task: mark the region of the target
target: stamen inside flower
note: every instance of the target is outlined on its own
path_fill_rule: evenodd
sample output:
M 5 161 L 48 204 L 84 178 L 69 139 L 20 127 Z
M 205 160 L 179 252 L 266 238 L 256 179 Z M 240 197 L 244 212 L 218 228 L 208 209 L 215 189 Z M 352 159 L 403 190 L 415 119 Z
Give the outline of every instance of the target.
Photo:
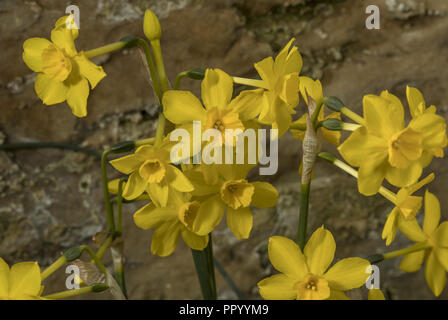
M 234 209 L 237 209 L 241 207 L 247 207 L 250 205 L 254 191 L 254 186 L 245 179 L 240 180 L 228 181 L 221 186 L 221 197 L 224 202 L 230 207 Z
M 312 274 L 308 274 L 303 280 L 296 283 L 294 287 L 297 291 L 297 299 L 302 300 L 320 300 L 327 299 L 330 295 L 330 289 L 327 280 L 321 277 Z
M 42 53 L 43 69 L 44 73 L 49 76 L 53 79 L 57 81 L 64 81 L 68 77 L 72 70 L 72 63 L 70 57 L 62 50 L 55 46 L 56 45 L 51 44 L 48 48 L 44 49 Z
M 185 203 L 179 208 L 178 215 L 180 221 L 191 231 L 193 231 L 193 224 L 197 215 L 200 205 L 200 203 L 196 201 L 192 201 L 194 202 L 189 202 Z
M 166 170 L 164 165 L 157 159 L 149 159 L 151 160 L 147 160 L 140 166 L 139 171 L 140 176 L 149 183 L 160 183 L 165 176 L 165 174 Z

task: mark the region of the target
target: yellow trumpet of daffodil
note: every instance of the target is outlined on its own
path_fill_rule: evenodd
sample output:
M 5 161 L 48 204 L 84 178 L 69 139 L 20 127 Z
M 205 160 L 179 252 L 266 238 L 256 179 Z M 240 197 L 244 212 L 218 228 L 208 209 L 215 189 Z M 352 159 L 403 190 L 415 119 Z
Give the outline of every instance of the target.
M 54 28 L 51 32 L 51 42 L 43 38 L 31 38 L 25 41 L 23 45 L 23 60 L 31 70 L 38 73 L 35 82 L 35 91 L 44 104 L 49 105 L 57 104 L 66 101 L 70 107 L 74 115 L 78 117 L 85 117 L 87 114 L 87 100 L 90 91 L 89 84 L 93 90 L 97 85 L 106 75 L 101 66 L 97 66 L 87 58 L 83 51 L 78 52 L 74 41 L 78 35 L 78 28 L 68 29 L 66 26 L 67 19 L 73 19 L 73 16 L 65 16 L 57 20 Z
M 446 273 L 448 270 L 448 221 L 444 221 L 439 225 L 441 216 L 440 203 L 436 196 L 428 191 L 425 192 L 424 207 L 425 216 L 422 230 L 418 224 L 409 229 L 406 235 L 410 240 L 426 246 L 426 249 L 407 254 L 400 263 L 400 269 L 406 272 L 414 272 L 419 270 L 425 259 L 425 277 L 428 285 L 435 296 L 439 296 L 443 290 L 446 284 Z
M 419 182 L 407 187 L 401 188 L 396 196 L 388 197 L 396 205 L 389 214 L 382 232 L 382 239 L 386 239 L 386 246 L 390 245 L 395 238 L 397 229 L 406 234 L 409 229 L 413 229 L 412 225 L 419 225 L 416 219 L 416 215 L 422 206 L 423 198 L 424 197 L 412 195 L 420 188 L 434 180 L 434 174 L 430 174 Z
M 308 105 L 308 96 L 312 99 L 317 103 L 323 99 L 323 92 L 321 82 L 318 80 L 314 80 L 308 77 L 302 76 L 300 79 L 300 92 L 304 100 Z M 294 126 L 306 128 L 306 118 L 309 113 L 305 113 L 297 120 L 292 123 L 291 128 L 291 132 L 294 138 L 298 139 L 303 141 L 305 134 L 306 130 L 296 129 L 295 130 Z M 334 131 L 326 129 L 322 127 L 318 129 L 321 130 L 323 139 L 337 146 L 339 145 L 341 135 L 340 131 Z M 341 119 L 340 112 L 334 112 L 325 117 L 324 108 L 322 107 L 319 112 L 318 121 L 322 121 L 330 118 Z
M 334 257 L 336 245 L 332 234 L 322 226 L 314 232 L 305 246 L 303 253 L 294 241 L 280 236 L 274 236 L 269 239 L 268 251 L 270 262 L 279 273 L 262 280 L 258 284 L 260 295 L 266 300 L 300 300 L 349 299 L 343 292 L 362 286 L 369 277 L 368 269 L 370 265 L 369 261 L 359 258 L 345 258 L 330 267 Z
M 403 187 L 414 183 L 421 176 L 422 168 L 429 164 L 433 156 L 443 157 L 443 148 L 447 145 L 446 126 L 445 119 L 431 112 L 425 112 L 421 114 L 413 112 L 415 116 L 406 128 L 405 126 L 403 106 L 398 98 L 384 90 L 380 96 L 372 95 L 365 96 L 363 100 L 364 117 L 361 122 L 362 126 L 355 130 L 337 149 L 348 163 L 359 168 L 358 188 L 360 193 L 367 195 L 373 195 L 378 191 L 384 178 L 397 187 Z M 410 98 L 410 104 L 415 105 L 415 98 Z M 407 96 L 413 96 L 412 92 Z
M 186 174 L 195 187 L 195 189 L 192 194 L 202 201 L 192 228 L 195 233 L 202 235 L 209 234 L 220 222 L 227 210 L 227 224 L 230 229 L 238 239 L 245 239 L 249 237 L 253 224 L 253 216 L 250 206 L 261 208 L 272 207 L 277 203 L 278 197 L 278 192 L 270 183 L 264 182 L 250 182 L 245 179 L 249 169 L 254 166 L 244 165 L 219 165 L 217 170 L 219 173 L 217 182 L 213 185 L 207 184 L 201 171 L 196 169 L 186 172 Z
M 6 262 L 0 257 L 0 300 L 34 300 L 41 299 L 40 295 L 41 295 L 43 288 L 41 285 L 41 275 L 39 266 L 37 262 L 23 262 L 15 264 L 10 268 Z
M 164 207 L 167 205 L 170 188 L 182 192 L 189 192 L 193 191 L 194 187 L 181 171 L 173 165 L 170 164 L 170 153 L 171 143 L 164 142 L 158 147 L 147 145 L 142 146 L 137 149 L 134 154 L 129 155 L 116 159 L 110 161 L 110 164 L 119 171 L 130 176 L 124 187 L 123 193 L 123 197 L 128 200 L 134 200 L 146 191 L 155 204 L 160 207 Z
M 152 202 L 139 210 L 134 214 L 134 221 L 137 226 L 145 230 L 155 228 L 152 239 L 151 246 L 151 252 L 162 257 L 170 255 L 175 250 L 180 236 L 189 247 L 196 250 L 202 250 L 207 246 L 209 238 L 208 235 L 199 235 L 193 232 L 193 224 L 195 223 L 201 203 L 191 199 L 191 195 L 187 193 L 182 193 L 175 191 L 170 193 L 169 197 L 168 206 L 164 208 L 158 208 Z

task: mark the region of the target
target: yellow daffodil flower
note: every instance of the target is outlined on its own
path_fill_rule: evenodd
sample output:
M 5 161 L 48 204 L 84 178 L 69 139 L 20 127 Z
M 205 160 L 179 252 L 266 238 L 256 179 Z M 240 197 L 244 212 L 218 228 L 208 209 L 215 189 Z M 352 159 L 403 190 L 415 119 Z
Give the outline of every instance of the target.
M 262 80 L 260 85 L 266 89 L 263 94 L 263 99 L 260 100 L 261 104 L 257 111 L 259 114 L 259 119 L 260 123 L 271 125 L 273 129 L 278 129 L 278 139 L 288 130 L 292 121 L 291 114 L 297 113 L 294 109 L 297 105 L 299 101 L 299 76 L 302 66 L 302 58 L 296 46 L 290 47 L 295 40 L 293 37 L 289 42 L 280 52 L 275 59 L 268 57 L 258 62 L 254 65 Z M 257 80 L 250 81 L 246 79 L 243 83 L 258 86 Z M 271 139 L 276 137 L 271 135 Z
M 448 270 L 448 221 L 445 221 L 438 225 L 441 217 L 440 203 L 436 196 L 426 190 L 424 202 L 425 208 L 425 215 L 423 225 L 423 231 L 417 224 L 408 229 L 406 236 L 412 241 L 426 245 L 426 249 L 407 254 L 400 263 L 400 269 L 406 272 L 414 272 L 419 270 L 425 259 L 425 277 L 428 285 L 435 296 L 439 296 L 445 287 L 446 281 L 446 273 Z
M 74 41 L 78 35 L 78 29 L 74 28 L 69 30 L 66 26 L 66 20 L 71 18 L 71 16 L 66 16 L 57 20 L 54 28 L 51 33 L 51 42 L 43 38 L 31 38 L 25 41 L 23 45 L 23 60 L 31 70 L 38 73 L 35 83 L 35 91 L 44 104 L 49 105 L 57 104 L 67 101 L 74 115 L 78 117 L 85 117 L 87 114 L 87 99 L 90 91 L 89 84 L 92 90 L 106 75 L 101 66 L 97 66 L 87 58 L 83 51 L 77 52 Z
M 268 251 L 270 262 L 280 273 L 264 279 L 258 283 L 260 294 L 266 300 L 313 300 L 336 299 L 348 299 L 343 292 L 363 285 L 369 276 L 367 269 L 371 265 L 367 260 L 359 258 L 346 258 L 329 267 L 333 260 L 336 246 L 332 233 L 322 227 L 314 232 L 302 252 L 297 244 L 291 240 L 280 236 L 274 236 L 269 239 Z
M 213 185 L 206 184 L 202 172 L 198 170 L 192 170 L 185 173 L 196 188 L 193 192 L 193 196 L 200 197 L 201 201 L 201 205 L 198 211 L 192 230 L 198 234 L 203 235 L 209 234 L 221 221 L 227 208 L 227 224 L 230 229 L 238 239 L 245 239 L 249 237 L 253 224 L 253 215 L 250 206 L 261 208 L 270 207 L 274 206 L 277 202 L 278 194 L 277 190 L 270 184 L 266 182 L 248 182 L 245 178 L 251 166 L 243 165 L 220 165 L 218 170 L 219 174 L 219 180 Z
M 373 288 L 368 291 L 368 300 L 385 300 L 385 297 L 382 291 L 379 289 L 378 289 Z
M 147 145 L 139 147 L 134 154 L 129 155 L 110 161 L 111 165 L 120 172 L 130 175 L 128 180 L 125 185 L 123 192 L 123 197 L 128 200 L 134 200 L 146 191 L 157 206 L 165 207 L 167 205 L 169 190 L 172 189 L 182 192 L 189 192 L 193 191 L 194 187 L 181 171 L 174 166 L 170 164 L 170 149 L 171 145 L 168 143 L 164 143 L 158 147 Z
M 34 300 L 39 299 L 43 289 L 41 285 L 41 275 L 39 266 L 37 262 L 23 262 L 15 264 L 10 268 L 2 258 L 0 258 L 0 300 Z
M 180 193 L 175 191 L 170 194 L 169 206 L 162 208 L 158 208 L 152 202 L 139 210 L 134 214 L 134 221 L 137 226 L 145 230 L 155 228 L 152 239 L 151 246 L 151 252 L 162 257 L 170 255 L 175 249 L 177 245 L 180 236 L 189 247 L 196 250 L 203 250 L 207 245 L 209 240 L 208 235 L 199 235 L 193 232 L 193 225 L 197 219 L 198 211 L 201 206 L 201 202 L 191 200 L 191 195 L 186 193 Z M 162 200 L 158 199 L 159 203 Z
M 300 92 L 304 100 L 308 105 L 308 96 L 313 99 L 317 103 L 323 99 L 323 93 L 322 86 L 319 80 L 314 80 L 303 75 L 300 79 Z M 305 113 L 297 120 L 292 123 L 291 128 L 291 132 L 294 138 L 298 139 L 303 141 L 305 134 L 305 130 L 295 129 L 294 126 L 306 128 L 306 118 L 309 113 Z M 318 129 L 322 132 L 322 138 L 327 141 L 337 146 L 339 145 L 341 135 L 340 131 L 334 131 L 326 129 L 322 127 Z M 339 112 L 334 112 L 325 117 L 324 108 L 322 107 L 319 113 L 318 118 L 319 122 L 330 118 L 341 119 Z
M 239 96 L 232 100 L 233 88 L 233 81 L 231 77 L 223 71 L 219 69 L 207 69 L 203 80 L 201 84 L 201 95 L 204 108 L 199 100 L 190 91 L 170 90 L 164 93 L 163 100 L 163 104 L 164 114 L 167 119 L 178 126 L 187 130 L 193 137 L 192 126 L 194 121 L 201 121 L 201 131 L 209 129 L 218 129 L 222 134 L 222 142 L 225 143 L 225 130 L 228 129 L 234 130 L 238 129 L 245 130 L 244 122 L 254 118 L 253 103 L 252 99 L 248 98 L 246 93 L 242 92 Z
M 360 127 L 353 132 L 337 149 L 348 163 L 359 168 L 358 188 L 360 193 L 367 195 L 373 195 L 378 191 L 384 178 L 397 187 L 403 187 L 411 184 L 418 180 L 422 172 L 422 168 L 428 165 L 433 156 L 443 157 L 443 149 L 447 144 L 445 119 L 428 111 L 413 118 L 406 128 L 404 121 L 404 110 L 399 98 L 384 90 L 380 96 L 372 95 L 365 96 L 363 100 L 364 116 Z
M 410 186 L 406 187 L 400 189 L 396 196 L 392 196 L 393 203 L 396 205 L 388 215 L 382 234 L 382 239 L 386 239 L 386 245 L 390 245 L 395 238 L 397 229 L 405 233 L 411 228 L 413 227 L 409 225 L 419 225 L 415 217 L 422 206 L 423 198 L 424 197 L 412 195 L 419 189 L 430 182 L 434 179 L 434 174 L 430 174 L 424 179 Z

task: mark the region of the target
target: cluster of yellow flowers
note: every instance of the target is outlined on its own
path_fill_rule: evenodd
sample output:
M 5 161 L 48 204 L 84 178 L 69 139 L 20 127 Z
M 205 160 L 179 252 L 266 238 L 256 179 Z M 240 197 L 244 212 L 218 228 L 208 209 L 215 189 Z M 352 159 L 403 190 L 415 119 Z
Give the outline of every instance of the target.
M 434 105 L 427 108 L 422 95 L 417 89 L 408 87 L 406 92 L 412 121 L 406 126 L 403 106 L 397 97 L 385 90 L 379 95 L 366 95 L 363 100 L 363 118 L 350 110 L 336 98 L 324 96 L 321 82 L 301 75 L 302 59 L 293 39 L 274 57 L 267 57 L 254 65 L 261 79 L 249 79 L 231 76 L 219 69 L 206 69 L 201 78 L 201 101 L 189 91 L 168 88 L 158 41 L 161 35 L 160 25 L 154 14 L 146 12 L 144 26 L 145 34 L 153 47 L 161 89 L 158 95 L 162 106 L 156 138 L 139 145 L 135 152 L 110 161 L 111 165 L 126 176 L 121 196 L 128 201 L 151 200 L 134 214 L 135 225 L 143 229 L 154 229 L 150 252 L 160 256 L 168 256 L 175 250 L 180 236 L 193 250 L 205 250 L 210 240 L 210 234 L 226 215 L 227 225 L 238 239 L 248 239 L 253 226 L 252 207 L 262 208 L 276 206 L 279 192 L 268 182 L 248 182 L 247 175 L 256 164 L 209 164 L 191 161 L 213 142 L 202 142 L 179 162 L 172 161 L 173 143 L 169 132 L 165 132 L 165 120 L 169 121 L 178 129 L 184 129 L 194 138 L 194 123 L 199 122 L 202 130 L 217 129 L 223 138 L 219 147 L 235 152 L 236 142 L 224 140 L 226 130 L 259 129 L 263 124 L 272 127 L 270 139 L 279 139 L 289 130 L 296 139 L 304 140 L 303 173 L 312 171 L 323 139 L 337 146 L 342 157 L 351 165 L 359 168 L 359 172 L 333 156 L 320 156 L 358 178 L 358 192 L 368 196 L 379 192 L 396 206 L 387 217 L 382 236 L 388 246 L 393 241 L 398 229 L 416 244 L 402 252 L 382 255 L 383 259 L 405 255 L 399 268 L 407 272 L 417 271 L 425 259 L 425 276 L 431 290 L 437 297 L 445 286 L 448 267 L 448 222 L 440 223 L 440 206 L 436 196 L 427 190 L 424 197 L 424 221 L 422 229 L 415 218 L 423 203 L 423 197 L 412 194 L 435 178 L 433 174 L 419 181 L 423 168 L 429 165 L 433 157 L 442 157 L 447 140 L 445 119 L 437 114 Z M 266 299 L 348 299 L 344 292 L 362 286 L 370 275 L 371 261 L 360 258 L 345 258 L 332 265 L 336 244 L 331 232 L 322 226 L 314 232 L 305 245 L 280 236 L 274 236 L 269 239 L 268 253 L 272 264 L 280 273 L 258 282 L 261 296 Z M 51 35 L 51 41 L 39 38 L 28 39 L 24 44 L 23 60 L 32 70 L 39 73 L 35 85 L 36 92 L 46 105 L 67 101 L 75 116 L 86 117 L 89 86 L 93 89 L 106 74 L 87 58 L 106 52 L 96 49 L 86 53 L 77 51 L 74 44 L 79 30 L 65 28 L 66 16 L 57 21 Z M 10 268 L 0 259 L 0 297 L 39 297 L 38 270 L 35 264 L 18 264 Z M 308 109 L 298 120 L 292 121 L 301 95 Z M 17 278 L 16 274 L 25 274 L 34 280 L 25 289 Z M 234 98 L 234 83 L 254 87 L 242 91 Z M 380 290 L 371 289 L 368 299 L 385 299 Z M 400 190 L 396 194 L 382 186 L 384 179 Z M 109 192 L 119 193 L 118 180 L 109 182 Z M 341 144 L 341 130 L 354 131 Z M 122 48 L 127 44 L 109 45 L 110 51 Z M 303 191 L 306 207 L 301 207 L 301 216 L 307 209 L 307 193 Z M 341 114 L 357 123 L 342 123 Z M 309 187 L 309 181 L 302 179 L 302 185 Z M 325 106 L 333 112 L 325 116 Z M 147 66 L 155 73 L 151 60 Z M 188 148 L 197 144 L 192 140 Z

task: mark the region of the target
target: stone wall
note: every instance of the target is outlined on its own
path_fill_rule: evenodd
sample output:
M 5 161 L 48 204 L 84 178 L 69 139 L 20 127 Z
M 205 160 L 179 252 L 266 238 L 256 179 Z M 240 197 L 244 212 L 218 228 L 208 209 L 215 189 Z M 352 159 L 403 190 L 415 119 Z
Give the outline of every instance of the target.
M 323 1 L 287 0 L 80 0 L 81 28 L 77 44 L 78 50 L 87 50 L 116 41 L 127 35 L 143 36 L 142 21 L 144 10 L 149 7 L 160 17 L 163 30 L 162 46 L 168 75 L 172 82 L 178 72 L 195 67 L 218 67 L 233 75 L 255 77 L 253 63 L 277 52 L 293 36 L 304 58 L 303 74 L 321 79 L 325 95 L 336 95 L 360 113 L 363 95 L 387 89 L 405 101 L 405 85 L 416 86 L 422 91 L 428 103 L 438 106 L 438 113 L 446 117 L 448 112 L 446 93 L 448 85 L 448 41 L 446 36 L 448 8 L 447 0 L 345 0 Z M 48 37 L 55 20 L 64 14 L 68 1 L 44 0 L 1 0 L 0 5 L 0 143 L 35 141 L 55 141 L 81 145 L 98 151 L 120 141 L 147 137 L 154 134 L 157 109 L 155 100 L 136 50 L 126 50 L 96 58 L 108 75 L 89 96 L 88 118 L 75 119 L 67 105 L 44 106 L 34 92 L 34 76 L 22 61 L 22 44 L 29 37 Z M 91 237 L 106 226 L 102 193 L 99 161 L 87 155 L 68 151 L 44 149 L 35 151 L 0 152 L 0 255 L 9 263 L 37 259 L 42 266 L 47 266 L 69 247 L 83 243 L 92 245 Z M 273 272 L 267 258 L 267 238 L 272 235 L 295 236 L 298 210 L 300 144 L 289 135 L 280 142 L 280 169 L 278 175 L 268 178 L 280 191 L 279 205 L 274 209 L 256 211 L 254 229 L 249 240 L 239 241 L 222 225 L 214 235 L 216 257 L 230 273 L 247 298 L 258 299 L 256 282 Z M 385 219 L 392 206 L 379 196 L 364 197 L 357 193 L 355 180 L 324 163 L 318 163 L 313 181 L 310 212 L 310 228 L 314 229 L 323 224 L 334 234 L 337 244 L 337 258 L 367 255 L 408 245 L 408 241 L 400 235 L 390 248 L 386 248 L 380 236 Z M 132 214 L 140 205 L 132 204 L 125 207 L 124 229 L 126 260 L 125 267 L 129 297 L 135 299 L 168 299 L 201 298 L 189 249 L 182 242 L 171 257 L 161 258 L 149 254 L 151 232 L 139 230 L 133 223 Z M 406 274 L 398 270 L 399 259 L 380 264 L 382 287 L 392 299 L 429 299 L 434 298 L 424 280 L 424 273 Z M 447 186 L 448 171 L 445 159 L 436 159 L 425 172 L 436 171 L 436 181 L 429 187 L 440 199 L 445 220 L 448 199 L 443 196 Z M 381 30 L 365 29 L 365 7 L 376 3 L 381 9 Z M 64 290 L 65 276 L 61 270 L 46 285 L 48 292 Z M 220 298 L 234 298 L 234 294 L 218 274 L 218 291 Z M 184 80 L 181 88 L 199 93 L 199 82 Z M 366 297 L 364 289 L 350 293 L 353 298 Z M 91 298 L 110 298 L 106 293 Z M 448 299 L 448 289 L 439 298 Z M 335 150 L 326 144 L 324 149 Z M 110 176 L 118 175 L 111 169 Z

